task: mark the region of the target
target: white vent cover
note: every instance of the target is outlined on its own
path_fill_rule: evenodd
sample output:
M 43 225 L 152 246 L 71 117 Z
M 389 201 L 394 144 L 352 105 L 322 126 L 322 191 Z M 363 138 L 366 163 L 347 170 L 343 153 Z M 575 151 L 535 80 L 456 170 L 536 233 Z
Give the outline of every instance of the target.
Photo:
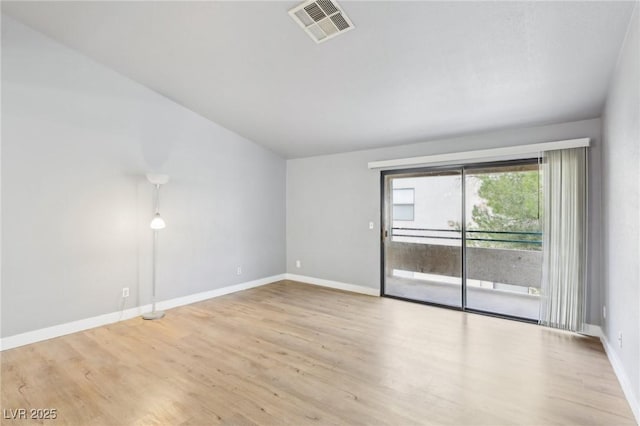
M 288 11 L 290 15 L 305 31 L 316 43 L 321 43 L 346 32 L 354 28 L 353 24 L 340 7 L 335 0 L 317 0 L 313 1 L 306 1 Z

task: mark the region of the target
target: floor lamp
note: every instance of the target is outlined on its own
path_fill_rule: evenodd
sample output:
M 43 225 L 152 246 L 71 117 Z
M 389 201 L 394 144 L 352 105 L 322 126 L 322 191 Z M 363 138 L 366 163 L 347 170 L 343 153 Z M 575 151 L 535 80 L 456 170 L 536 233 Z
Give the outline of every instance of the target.
M 152 311 L 142 315 L 142 318 L 146 320 L 153 320 L 162 318 L 166 314 L 162 311 L 156 311 L 156 266 L 158 239 L 159 230 L 166 227 L 165 221 L 161 216 L 159 210 L 159 196 L 160 186 L 167 183 L 169 180 L 169 175 L 151 174 L 147 174 L 147 178 L 150 183 L 154 185 L 153 201 L 154 207 L 154 214 L 150 223 L 150 227 L 153 232 L 152 266 Z

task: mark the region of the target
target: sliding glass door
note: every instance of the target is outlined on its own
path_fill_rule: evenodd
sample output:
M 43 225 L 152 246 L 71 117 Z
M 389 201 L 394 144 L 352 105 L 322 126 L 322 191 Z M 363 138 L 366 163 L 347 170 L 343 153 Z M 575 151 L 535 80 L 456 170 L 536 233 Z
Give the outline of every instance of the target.
M 460 224 L 462 217 L 462 174 L 460 169 L 454 170 L 430 171 L 387 175 L 385 179 L 386 215 L 384 250 L 384 288 L 387 295 L 420 301 L 457 307 L 462 307 L 461 291 L 462 287 L 462 243 Z
M 467 207 L 465 249 L 466 279 L 466 308 L 503 315 L 539 320 L 539 294 L 542 268 L 541 185 L 537 161 L 507 165 L 465 168 L 465 203 Z
M 537 321 L 539 317 L 539 295 L 542 263 L 541 200 L 541 177 L 536 159 L 534 160 L 461 167 L 438 170 L 394 171 L 383 173 L 383 294 L 387 296 Z

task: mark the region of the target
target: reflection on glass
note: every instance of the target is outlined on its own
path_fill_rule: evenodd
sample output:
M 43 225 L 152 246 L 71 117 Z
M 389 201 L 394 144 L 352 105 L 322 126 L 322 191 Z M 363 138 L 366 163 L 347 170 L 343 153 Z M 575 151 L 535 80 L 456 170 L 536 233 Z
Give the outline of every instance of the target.
M 387 175 L 387 209 L 390 220 L 389 236 L 385 241 L 385 294 L 422 301 L 461 307 L 461 233 L 457 224 L 461 222 L 462 190 L 461 180 L 463 176 L 459 170 L 415 175 Z
M 537 320 L 539 316 L 539 294 L 542 264 L 541 199 L 540 177 L 537 164 L 529 164 L 467 170 L 465 175 L 467 232 L 466 265 L 466 276 L 467 308 Z

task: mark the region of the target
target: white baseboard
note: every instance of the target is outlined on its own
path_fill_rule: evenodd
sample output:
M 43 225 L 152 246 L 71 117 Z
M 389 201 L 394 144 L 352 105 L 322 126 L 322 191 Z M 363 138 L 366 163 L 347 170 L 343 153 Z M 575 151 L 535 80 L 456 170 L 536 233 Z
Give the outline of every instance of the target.
M 294 274 L 286 273 L 285 275 L 285 279 L 296 281 L 304 283 L 352 292 L 362 294 L 373 296 L 379 296 L 381 292 L 377 289 L 351 284 L 341 282 Z
M 151 310 L 151 304 L 140 306 L 71 322 L 10 336 L 0 339 L 0 351 L 6 350 L 25 345 L 109 324 L 133 318 Z M 248 289 L 268 284 L 285 279 L 285 273 L 273 276 L 203 292 L 158 302 L 156 307 L 161 310 L 165 310 Z
M 626 398 L 635 417 L 637 423 L 640 425 L 640 401 L 634 390 L 624 369 L 623 364 L 606 337 L 602 331 L 600 338 L 606 353 L 616 375 Z
M 163 301 L 157 303 L 157 308 L 160 310 L 165 310 L 180 306 L 186 305 L 213 298 L 236 292 L 261 286 L 285 279 L 286 273 L 247 282 L 220 288 L 208 291 Z
M 84 319 L 48 327 L 6 337 L 0 339 L 0 350 L 2 351 L 25 345 L 42 341 L 105 325 L 132 318 L 146 311 L 151 309 L 151 305 L 145 305 L 124 310 L 100 315 Z
M 624 369 L 622 362 L 609 342 L 600 326 L 589 324 L 584 324 L 582 334 L 597 337 L 599 338 L 604 348 L 611 365 L 634 415 L 637 423 L 640 425 L 640 401 L 633 388 Z

